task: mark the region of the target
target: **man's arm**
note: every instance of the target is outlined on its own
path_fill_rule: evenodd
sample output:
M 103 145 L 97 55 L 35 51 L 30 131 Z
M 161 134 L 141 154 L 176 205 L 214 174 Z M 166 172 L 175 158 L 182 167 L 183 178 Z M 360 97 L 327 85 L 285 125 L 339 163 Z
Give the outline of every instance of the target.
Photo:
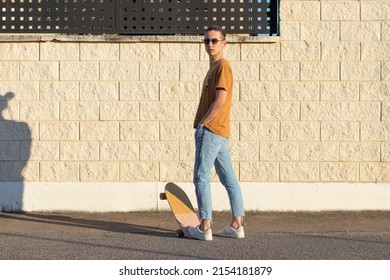
M 216 98 L 212 104 L 211 105 L 205 116 L 202 119 L 199 124 L 200 125 L 202 126 L 206 124 L 216 117 L 215 116 L 220 112 L 221 108 L 222 109 L 226 102 L 228 92 L 224 90 L 217 90 L 216 94 Z

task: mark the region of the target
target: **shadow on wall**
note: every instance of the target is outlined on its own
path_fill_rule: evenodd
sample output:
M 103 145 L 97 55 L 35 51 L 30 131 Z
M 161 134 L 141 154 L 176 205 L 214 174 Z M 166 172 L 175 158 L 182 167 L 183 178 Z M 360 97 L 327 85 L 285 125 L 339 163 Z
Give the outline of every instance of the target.
M 27 123 L 20 122 L 12 120 L 7 120 L 7 118 L 14 118 L 13 113 L 13 109 L 9 107 L 9 103 L 15 96 L 13 92 L 8 92 L 4 95 L 0 95 L 0 211 L 7 212 L 19 212 L 23 211 L 23 203 L 24 181 L 23 171 L 30 157 L 31 143 L 31 132 Z

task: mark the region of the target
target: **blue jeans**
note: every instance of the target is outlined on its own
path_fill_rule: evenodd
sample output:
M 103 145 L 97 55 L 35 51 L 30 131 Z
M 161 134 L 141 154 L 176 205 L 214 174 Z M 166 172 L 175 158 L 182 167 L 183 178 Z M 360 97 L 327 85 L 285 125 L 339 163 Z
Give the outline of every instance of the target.
M 234 172 L 231 161 L 228 143 L 228 138 L 220 136 L 214 133 L 202 126 L 198 126 L 195 133 L 195 140 L 196 148 L 194 172 L 194 182 L 200 218 L 207 220 L 212 220 L 212 206 L 210 182 L 210 177 L 212 168 L 214 164 L 219 179 L 227 191 L 233 217 L 239 216 L 241 217 L 245 216 L 241 189 Z

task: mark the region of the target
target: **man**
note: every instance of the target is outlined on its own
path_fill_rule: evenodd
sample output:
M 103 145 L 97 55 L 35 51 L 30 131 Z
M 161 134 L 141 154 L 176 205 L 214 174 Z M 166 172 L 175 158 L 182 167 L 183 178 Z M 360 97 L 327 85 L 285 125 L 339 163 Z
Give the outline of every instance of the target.
M 219 179 L 226 189 L 228 194 L 232 213 L 232 222 L 225 228 L 217 232 L 218 236 L 237 238 L 244 238 L 245 236 L 241 222 L 244 215 L 244 210 L 241 191 L 238 181 L 234 173 L 230 156 L 228 141 L 230 134 L 230 111 L 232 100 L 232 91 L 233 83 L 232 70 L 228 61 L 223 58 L 223 50 L 227 43 L 225 37 L 225 33 L 219 26 L 213 26 L 208 29 L 204 37 L 205 50 L 209 56 L 210 67 L 203 83 L 202 92 L 194 123 L 194 128 L 196 128 L 195 137 L 196 150 L 194 172 L 194 180 L 201 224 L 197 227 L 190 227 L 188 230 L 191 237 L 202 240 L 212 240 L 212 232 L 211 228 L 212 220 L 212 208 L 210 182 L 210 174 L 214 164 Z

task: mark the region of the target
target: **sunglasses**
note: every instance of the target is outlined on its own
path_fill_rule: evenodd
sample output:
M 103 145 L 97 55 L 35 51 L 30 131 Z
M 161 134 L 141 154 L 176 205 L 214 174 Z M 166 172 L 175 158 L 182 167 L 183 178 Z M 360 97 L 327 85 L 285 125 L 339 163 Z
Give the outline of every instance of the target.
M 217 44 L 219 41 L 223 41 L 224 40 L 219 40 L 215 38 L 211 39 L 206 38 L 206 39 L 203 40 L 204 44 L 208 45 L 211 41 L 213 45 Z

